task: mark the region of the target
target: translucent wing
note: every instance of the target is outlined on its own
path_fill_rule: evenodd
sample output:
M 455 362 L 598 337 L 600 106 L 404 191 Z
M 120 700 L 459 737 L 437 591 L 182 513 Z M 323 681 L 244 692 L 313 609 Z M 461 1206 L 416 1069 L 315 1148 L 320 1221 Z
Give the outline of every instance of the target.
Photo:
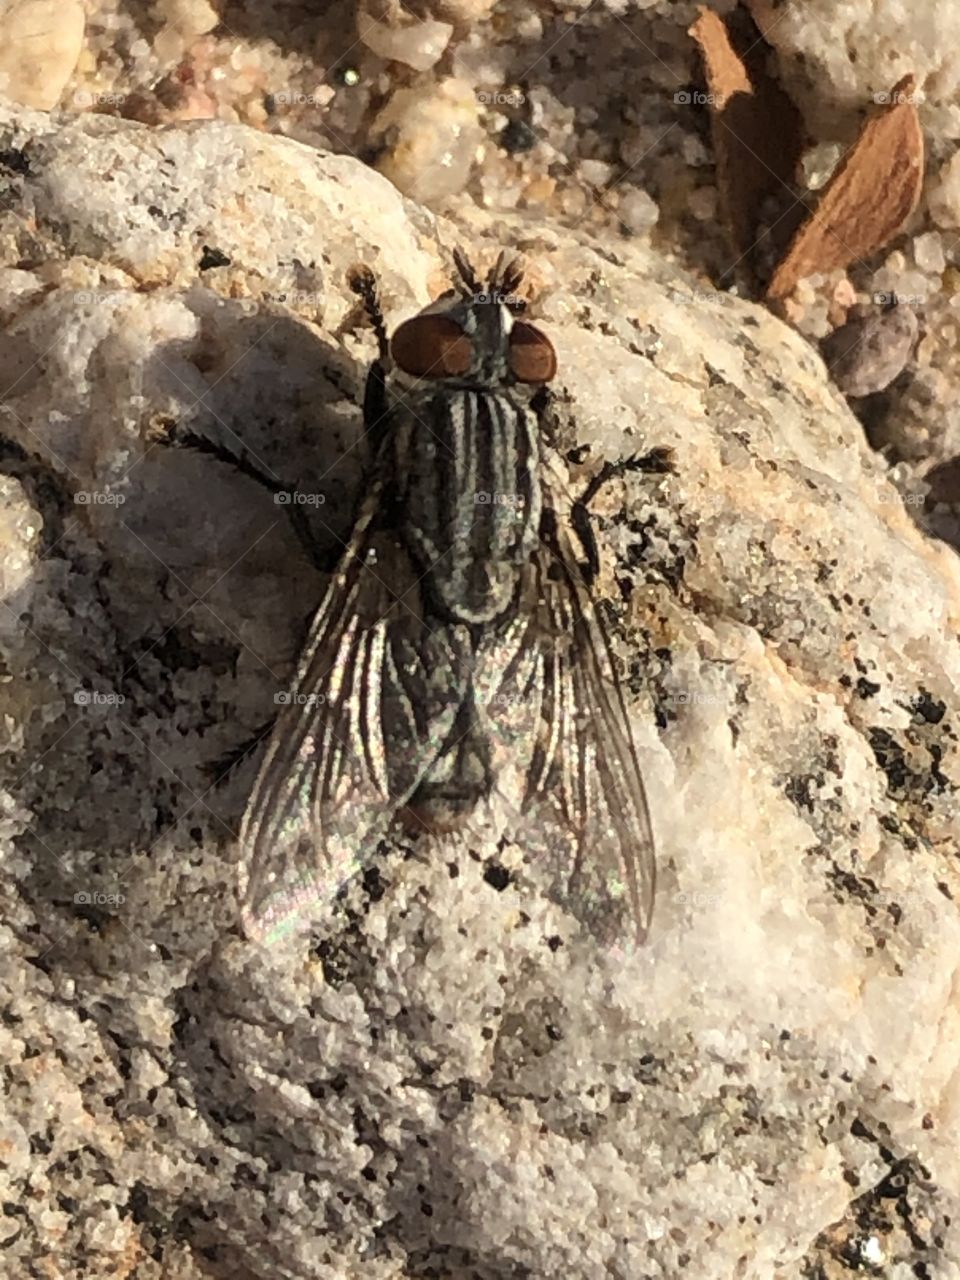
M 524 809 L 549 867 L 552 896 L 579 918 L 602 940 L 642 943 L 650 923 L 655 889 L 654 845 L 644 785 L 626 707 L 607 639 L 567 538 L 558 533 L 540 548 L 531 570 L 530 605 L 520 623 L 482 644 L 475 680 L 482 690 L 498 737 L 514 744 L 531 734 L 536 746 L 522 753 L 525 769 Z
M 388 533 L 375 531 L 375 514 L 382 504 L 379 485 L 369 496 L 340 567 L 315 618 L 291 690 L 273 728 L 266 754 L 241 824 L 240 910 L 246 934 L 257 940 L 273 941 L 307 926 L 330 903 L 345 880 L 359 868 L 360 855 L 376 843 L 436 760 L 453 726 L 469 673 L 469 641 L 464 627 L 426 625 L 415 574 L 407 556 Z

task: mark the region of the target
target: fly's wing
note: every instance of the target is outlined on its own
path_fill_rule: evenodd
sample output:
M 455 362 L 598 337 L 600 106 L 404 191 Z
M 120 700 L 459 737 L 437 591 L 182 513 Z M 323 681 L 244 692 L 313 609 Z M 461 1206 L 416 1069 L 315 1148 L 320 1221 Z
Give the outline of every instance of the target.
M 340 566 L 313 621 L 290 694 L 277 719 L 241 825 L 240 911 L 246 934 L 253 939 L 270 942 L 304 928 L 327 906 L 423 779 L 453 727 L 469 670 L 469 641 L 463 628 L 425 625 L 416 575 L 406 555 L 388 533 L 376 532 L 373 521 L 381 499 L 377 488 L 368 498 Z
M 524 618 L 482 644 L 475 680 L 483 688 L 493 731 L 516 751 L 524 773 L 523 812 L 550 871 L 551 895 L 605 941 L 643 942 L 651 919 L 655 885 L 654 845 L 644 786 L 626 707 L 609 644 L 569 543 L 560 533 L 539 548 L 532 565 Z

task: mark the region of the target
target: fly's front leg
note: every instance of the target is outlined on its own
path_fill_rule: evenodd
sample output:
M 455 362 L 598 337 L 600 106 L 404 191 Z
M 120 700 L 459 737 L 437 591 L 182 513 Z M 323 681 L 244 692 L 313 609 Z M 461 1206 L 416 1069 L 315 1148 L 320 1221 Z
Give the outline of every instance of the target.
M 169 447 L 194 450 L 229 466 L 255 481 L 274 495 L 287 492 L 286 486 L 277 477 L 254 462 L 246 450 L 234 450 L 223 444 L 172 421 L 167 421 L 152 433 L 152 440 Z
M 656 448 L 642 455 L 635 455 L 613 462 L 605 462 L 598 472 L 592 477 L 580 498 L 575 501 L 571 515 L 572 526 L 579 539 L 585 555 L 585 561 L 580 566 L 587 583 L 593 582 L 599 574 L 599 555 L 590 515 L 589 504 L 604 485 L 618 476 L 637 471 L 655 474 L 664 474 L 674 470 L 674 454 L 671 448 Z
M 386 379 L 390 363 L 389 342 L 376 279 L 372 271 L 367 266 L 357 266 L 349 276 L 349 283 L 352 290 L 360 298 L 378 342 L 378 357 L 371 367 L 366 380 L 363 404 L 363 420 L 371 457 L 376 457 L 386 431 L 389 408 Z
M 271 494 L 274 501 L 286 511 L 291 525 L 309 560 L 321 571 L 327 573 L 332 571 L 339 559 L 339 554 L 318 545 L 302 508 L 290 502 L 290 489 L 280 478 L 254 461 L 246 450 L 235 450 L 172 421 L 153 433 L 153 440 L 166 446 L 194 450 L 227 466 L 254 481 Z

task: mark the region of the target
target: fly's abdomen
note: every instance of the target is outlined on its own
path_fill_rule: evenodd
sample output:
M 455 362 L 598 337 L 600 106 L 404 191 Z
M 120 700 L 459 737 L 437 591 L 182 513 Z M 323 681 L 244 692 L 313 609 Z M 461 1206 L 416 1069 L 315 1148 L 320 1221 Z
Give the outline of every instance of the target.
M 537 545 L 541 507 L 536 417 L 505 389 L 432 387 L 424 396 L 408 396 L 399 411 L 395 459 L 400 497 L 400 526 L 408 549 L 424 575 L 423 583 L 433 608 L 441 615 L 466 623 L 485 623 L 501 616 L 514 599 L 523 569 Z

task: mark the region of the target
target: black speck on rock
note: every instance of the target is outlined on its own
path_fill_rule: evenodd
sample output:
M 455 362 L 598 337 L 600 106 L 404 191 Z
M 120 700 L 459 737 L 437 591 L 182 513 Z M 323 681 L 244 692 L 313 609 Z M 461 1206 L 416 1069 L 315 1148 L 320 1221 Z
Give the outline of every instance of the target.
M 511 875 L 509 871 L 500 864 L 495 862 L 489 864 L 484 871 L 484 880 L 499 892 L 503 891 L 511 881 Z
M 519 153 L 531 150 L 538 142 L 537 134 L 530 125 L 519 119 L 511 119 L 502 131 L 499 138 L 500 145 L 509 153 Z
M 903 747 L 884 728 L 872 727 L 869 733 L 869 740 L 877 762 L 887 777 L 890 788 L 894 790 L 903 789 L 909 778 L 909 771 L 905 762 Z
M 921 687 L 917 695 L 911 702 L 911 707 L 915 716 L 931 724 L 939 724 L 946 713 L 946 704 L 942 701 L 935 700 L 926 689 Z
M 30 173 L 29 158 L 23 150 L 18 148 L 7 148 L 0 151 L 0 167 L 10 173 L 26 176 Z
M 227 266 L 231 264 L 231 259 L 222 251 L 214 247 L 203 245 L 203 250 L 198 269 L 202 272 L 217 267 Z

